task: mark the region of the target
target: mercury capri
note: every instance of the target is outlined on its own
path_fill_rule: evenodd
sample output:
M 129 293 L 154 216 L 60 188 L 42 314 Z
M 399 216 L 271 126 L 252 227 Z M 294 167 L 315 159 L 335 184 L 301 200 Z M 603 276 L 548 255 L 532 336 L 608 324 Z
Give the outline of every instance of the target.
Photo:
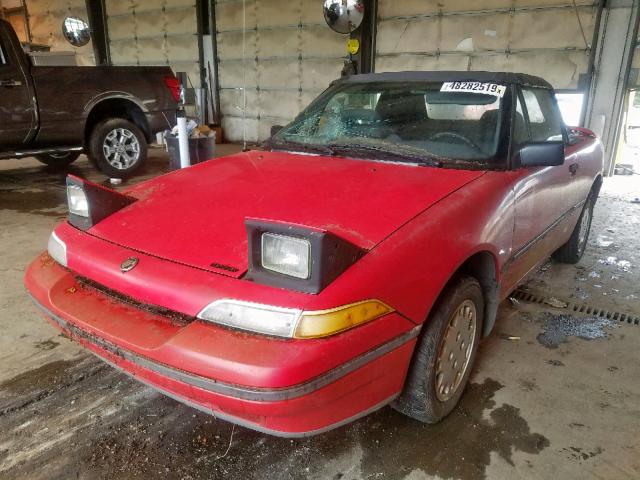
M 25 283 L 30 295 L 51 323 L 108 363 L 173 398 L 236 424 L 281 436 L 307 436 L 335 428 L 389 404 L 420 422 L 435 423 L 451 412 L 462 395 L 477 354 L 479 341 L 493 330 L 500 302 L 551 255 L 561 262 L 578 263 L 584 252 L 602 177 L 603 146 L 589 129 L 565 127 L 551 86 L 540 78 L 519 73 L 467 72 L 410 72 L 355 75 L 336 81 L 287 126 L 277 129 L 262 147 L 166 174 L 118 192 L 73 176 L 67 177 L 68 217 L 50 236 L 47 250 L 27 268 Z

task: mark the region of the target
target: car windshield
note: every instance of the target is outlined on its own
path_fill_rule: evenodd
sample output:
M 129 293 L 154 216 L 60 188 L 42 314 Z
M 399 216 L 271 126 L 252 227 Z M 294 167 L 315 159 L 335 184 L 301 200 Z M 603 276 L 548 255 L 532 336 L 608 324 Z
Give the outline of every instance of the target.
M 502 99 L 506 86 L 479 82 L 380 82 L 376 83 L 347 83 L 331 88 L 315 101 L 290 124 L 278 132 L 270 141 L 274 148 L 299 149 L 330 154 L 364 153 L 368 154 L 383 153 L 395 160 L 406 161 L 434 160 L 441 164 L 456 160 L 483 164 L 497 155 L 500 136 Z

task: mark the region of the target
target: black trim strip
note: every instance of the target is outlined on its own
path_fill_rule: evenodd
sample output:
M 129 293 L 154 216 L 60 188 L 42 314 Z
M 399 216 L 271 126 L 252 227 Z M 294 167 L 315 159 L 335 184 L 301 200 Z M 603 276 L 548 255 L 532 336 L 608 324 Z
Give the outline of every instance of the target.
M 382 408 L 397 398 L 399 393 L 394 394 L 369 408 L 338 422 L 313 430 L 298 432 L 290 432 L 266 428 L 258 424 L 242 418 L 208 408 L 200 404 L 194 402 L 185 397 L 178 395 L 156 385 L 144 379 L 137 377 L 130 372 L 93 352 L 92 353 L 102 361 L 135 380 L 149 387 L 174 400 L 222 420 L 232 423 L 260 432 L 279 437 L 288 438 L 301 438 L 314 436 L 334 429 L 352 422 Z
M 578 209 L 584 206 L 586 199 L 585 199 L 572 207 L 564 213 L 547 227 L 538 235 L 528 242 L 510 257 L 503 265 L 501 271 L 505 270 L 515 261 L 523 255 L 553 230 L 557 226 L 569 216 L 575 212 Z
M 56 322 L 63 330 L 69 332 L 71 336 L 81 338 L 124 359 L 141 367 L 177 381 L 214 393 L 245 400 L 271 402 L 293 399 L 306 395 L 327 385 L 360 368 L 370 362 L 403 345 L 417 336 L 421 329 L 421 325 L 415 327 L 411 330 L 309 381 L 289 387 L 272 389 L 266 388 L 256 388 L 226 383 L 197 375 L 162 364 L 119 347 L 112 343 L 87 332 L 59 317 L 38 302 L 34 297 L 30 295 L 35 304 L 50 318 Z

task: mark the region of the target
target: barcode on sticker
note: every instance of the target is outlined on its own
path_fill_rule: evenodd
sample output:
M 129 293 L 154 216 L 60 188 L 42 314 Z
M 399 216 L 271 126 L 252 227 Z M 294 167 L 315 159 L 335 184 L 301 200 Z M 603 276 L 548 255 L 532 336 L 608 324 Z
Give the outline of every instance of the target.
M 463 81 L 461 82 L 444 82 L 440 91 L 445 92 L 455 92 L 476 93 L 494 95 L 498 97 L 503 97 L 506 91 L 506 86 L 491 83 L 473 82 Z

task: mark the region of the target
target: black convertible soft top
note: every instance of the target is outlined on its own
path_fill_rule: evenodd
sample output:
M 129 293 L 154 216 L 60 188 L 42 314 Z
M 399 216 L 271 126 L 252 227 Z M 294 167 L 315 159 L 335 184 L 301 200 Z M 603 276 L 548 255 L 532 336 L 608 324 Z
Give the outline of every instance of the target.
M 404 71 L 402 72 L 390 72 L 353 75 L 336 80 L 333 84 L 340 83 L 362 83 L 385 82 L 441 82 L 464 81 L 474 81 L 486 83 L 511 84 L 516 84 L 533 87 L 552 88 L 550 84 L 542 78 L 525 74 L 506 72 L 468 71 Z

